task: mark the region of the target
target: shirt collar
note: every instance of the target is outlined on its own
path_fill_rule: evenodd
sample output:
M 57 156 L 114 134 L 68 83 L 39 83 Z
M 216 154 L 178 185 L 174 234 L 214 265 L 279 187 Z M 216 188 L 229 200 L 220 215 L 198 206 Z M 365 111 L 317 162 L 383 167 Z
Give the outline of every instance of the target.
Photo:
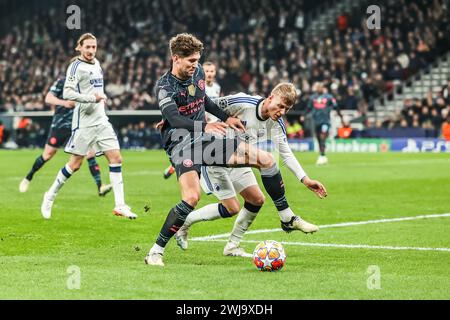
M 256 111 L 256 118 L 260 121 L 264 121 L 269 120 L 267 119 L 264 120 L 262 117 L 262 110 L 263 102 L 267 99 L 263 98 L 257 102 Z

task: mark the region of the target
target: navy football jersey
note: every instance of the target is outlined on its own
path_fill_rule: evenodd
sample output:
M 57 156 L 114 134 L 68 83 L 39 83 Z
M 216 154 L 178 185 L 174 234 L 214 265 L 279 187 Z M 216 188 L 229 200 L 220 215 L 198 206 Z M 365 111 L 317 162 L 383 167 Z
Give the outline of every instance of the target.
M 67 128 L 71 129 L 72 125 L 73 110 L 62 106 L 56 106 L 51 125 L 51 129 L 67 129 Z M 51 85 L 50 91 L 53 95 L 59 99 L 63 100 L 63 91 L 65 82 L 65 78 L 61 78 L 56 80 L 52 86 Z
M 180 141 L 172 141 L 172 136 L 180 137 L 185 136 L 186 130 L 192 133 L 196 130 L 203 132 L 206 126 L 205 115 L 205 110 L 215 113 L 223 121 L 227 121 L 228 115 L 218 108 L 205 93 L 205 75 L 202 67 L 198 66 L 192 77 L 186 80 L 181 80 L 176 77 L 169 71 L 166 73 L 157 81 L 155 91 L 159 107 L 162 113 L 164 124 L 161 131 L 165 150 L 170 150 L 174 144 L 176 144 Z

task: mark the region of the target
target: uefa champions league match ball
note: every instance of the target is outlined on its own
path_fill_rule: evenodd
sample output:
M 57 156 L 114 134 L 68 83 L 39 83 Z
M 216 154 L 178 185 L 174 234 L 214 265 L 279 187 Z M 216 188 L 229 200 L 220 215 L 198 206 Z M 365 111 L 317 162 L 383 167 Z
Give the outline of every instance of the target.
M 253 262 L 259 271 L 278 271 L 282 269 L 285 264 L 286 260 L 286 256 L 285 251 L 283 247 L 279 242 L 272 240 L 265 240 L 257 245 L 253 253 Z

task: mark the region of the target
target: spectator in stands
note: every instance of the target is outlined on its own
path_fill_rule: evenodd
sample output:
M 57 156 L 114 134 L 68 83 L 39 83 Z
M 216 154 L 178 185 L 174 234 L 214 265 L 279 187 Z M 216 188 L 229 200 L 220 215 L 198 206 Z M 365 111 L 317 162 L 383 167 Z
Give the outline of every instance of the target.
M 4 126 L 2 121 L 0 119 L 0 149 L 2 146 L 4 141 L 5 131 L 5 126 Z
M 344 122 L 342 126 L 339 129 L 338 127 L 338 132 L 337 137 L 341 139 L 347 139 L 351 137 L 352 136 L 352 132 L 353 130 L 348 122 Z
M 185 2 L 174 0 L 137 1 L 102 0 L 92 1 L 80 0 L 78 5 L 83 5 L 85 28 L 102 35 L 105 75 L 106 93 L 112 98 L 111 109 L 157 109 L 152 93 L 154 82 L 168 66 L 167 49 L 163 44 L 167 42 L 170 35 L 188 29 L 201 37 L 207 47 L 206 58 L 216 61 L 222 66 L 218 76 L 225 95 L 237 91 L 265 94 L 267 83 L 289 80 L 299 87 L 305 95 L 310 93 L 311 82 L 323 81 L 329 90 L 334 82 L 343 85 L 342 102 L 348 96 L 347 86 L 360 87 L 364 96 L 355 95 L 358 102 L 363 98 L 370 108 L 375 98 L 393 86 L 391 80 L 410 76 L 426 65 L 447 46 L 450 25 L 444 7 L 444 0 L 425 0 L 418 3 L 400 0 L 382 5 L 386 27 L 378 31 L 367 30 L 361 19 L 366 19 L 365 15 L 352 17 L 346 14 L 339 18 L 339 28 L 325 38 L 303 42 L 304 18 L 301 1 L 296 0 L 270 1 L 250 0 L 242 2 L 217 0 Z M 14 26 L 8 34 L 0 40 L 0 98 L 3 102 L 2 107 L 8 110 L 41 110 L 46 108 L 42 102 L 43 92 L 48 91 L 46 78 L 56 76 L 72 55 L 69 45 L 76 34 L 62 30 L 59 19 L 54 18 L 60 7 L 67 7 L 67 2 L 61 1 L 53 11 L 43 6 L 43 10 L 21 25 Z M 98 15 L 98 8 L 107 8 L 102 16 Z M 227 22 L 224 18 L 225 12 L 234 18 Z M 173 16 L 186 18 L 172 20 Z
M 286 122 L 286 130 L 287 136 L 289 139 L 293 139 L 295 138 L 299 139 L 304 138 L 304 131 L 302 126 L 299 122 L 295 121 L 291 123 L 287 121 Z
M 448 115 L 445 122 L 442 125 L 442 136 L 446 141 L 450 141 L 450 115 Z
M 113 110 L 127 110 L 158 109 L 153 92 L 154 82 L 169 65 L 166 44 L 171 34 L 188 30 L 199 35 L 208 49 L 204 57 L 216 61 L 221 67 L 218 71 L 218 81 L 222 84 L 223 94 L 244 91 L 253 94 L 265 95 L 273 82 L 291 81 L 303 92 L 293 111 L 305 111 L 314 81 L 322 81 L 327 91 L 335 95 L 340 109 L 358 110 L 363 114 L 373 109 L 374 101 L 384 93 L 395 88 L 395 84 L 413 75 L 430 64 L 437 56 L 450 50 L 450 26 L 445 0 L 387 1 L 380 4 L 383 15 L 383 28 L 379 30 L 368 30 L 365 23 L 366 16 L 346 13 L 339 18 L 339 27 L 322 38 L 304 40 L 305 18 L 300 0 L 263 1 L 259 0 L 235 1 L 206 0 L 186 2 L 177 0 L 140 0 L 125 2 L 118 0 L 78 0 L 78 4 L 83 6 L 85 28 L 102 35 L 103 51 L 99 56 L 105 66 L 105 88 L 110 102 L 108 107 Z M 48 10 L 48 4 L 42 4 L 42 11 L 14 26 L 0 40 L 0 111 L 47 110 L 43 102 L 43 94 L 47 92 L 47 78 L 54 77 L 63 70 L 72 53 L 70 45 L 78 34 L 67 30 L 60 19 L 56 19 L 55 12 L 63 12 L 69 0 L 54 4 L 54 10 Z M 416 99 L 399 117 L 379 122 L 390 128 L 407 126 L 417 128 L 435 126 L 446 118 L 445 111 L 450 103 L 450 81 L 440 96 L 425 102 Z M 143 129 L 138 125 L 126 130 L 128 143 L 142 144 Z M 147 132 L 144 141 L 151 137 L 157 145 L 156 136 Z M 106 8 L 100 16 L 98 8 Z M 428 117 L 423 109 L 425 105 L 428 109 Z M 309 133 L 303 123 L 298 123 Z M 185 18 L 173 20 L 173 16 Z
M 447 85 L 443 87 L 443 88 L 441 92 L 442 97 L 444 98 L 447 104 L 450 104 L 450 77 L 447 81 Z
M 120 134 L 119 136 L 121 145 L 123 148 L 130 149 L 157 149 L 161 148 L 162 144 L 160 131 L 156 128 L 156 124 L 147 125 L 143 120 L 138 124 L 129 124 L 125 127 L 123 127 L 119 130 Z

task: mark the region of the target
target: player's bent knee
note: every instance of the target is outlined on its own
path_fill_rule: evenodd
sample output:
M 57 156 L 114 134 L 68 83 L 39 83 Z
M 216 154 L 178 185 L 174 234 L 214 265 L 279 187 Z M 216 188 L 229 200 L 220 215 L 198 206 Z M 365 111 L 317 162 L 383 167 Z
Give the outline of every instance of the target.
M 259 206 L 263 206 L 265 202 L 265 197 L 261 192 L 261 194 L 257 196 L 249 201 L 252 205 Z
M 239 213 L 240 211 L 240 206 L 239 202 L 235 203 L 234 202 L 232 203 L 225 203 L 224 206 L 227 210 L 230 215 L 233 216 Z
M 109 162 L 111 163 L 109 164 L 122 164 L 122 158 L 119 154 L 119 156 L 113 157 L 111 158 Z
M 191 207 L 195 208 L 200 200 L 200 194 L 190 194 L 183 197 L 183 201 L 184 201 L 190 205 Z

